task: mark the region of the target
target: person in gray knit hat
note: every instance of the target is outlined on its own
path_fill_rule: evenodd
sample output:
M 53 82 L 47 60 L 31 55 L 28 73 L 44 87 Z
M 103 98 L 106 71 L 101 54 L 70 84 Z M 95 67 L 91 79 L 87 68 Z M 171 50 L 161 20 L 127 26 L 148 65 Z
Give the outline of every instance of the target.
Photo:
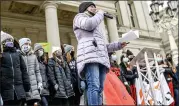
M 37 43 L 35 44 L 34 45 L 34 50 L 35 54 L 37 57 L 39 63 L 39 67 L 42 78 L 42 86 L 43 86 L 41 90 L 40 89 L 41 101 L 41 105 L 44 106 L 48 106 L 48 100 L 50 93 L 49 94 L 49 89 L 48 89 L 50 84 L 49 83 L 48 81 L 50 72 L 48 70 L 46 61 L 47 61 L 44 54 L 44 50 L 41 44 Z
M 65 54 L 69 52 L 75 48 L 71 45 L 65 44 L 63 45 L 65 53 Z
M 106 44 L 103 31 L 100 26 L 100 23 L 103 22 L 104 18 L 104 13 L 106 13 L 102 10 L 98 10 L 96 9 L 96 5 L 92 2 L 84 2 L 80 4 L 79 8 L 79 12 L 75 17 L 73 21 L 73 30 L 77 39 L 78 43 L 77 50 L 77 65 L 78 73 L 81 78 L 86 80 L 87 84 L 87 93 L 88 105 L 102 105 L 102 94 L 104 87 L 104 82 L 106 74 L 109 71 L 110 65 L 108 54 L 108 52 L 111 52 L 119 50 L 126 46 L 126 42 L 114 42 Z
M 64 47 L 65 55 L 67 62 L 68 62 L 71 73 L 71 80 L 73 87 L 73 91 L 74 89 L 75 96 L 74 96 L 71 98 L 70 99 L 71 103 L 70 101 L 70 105 L 78 105 L 76 106 L 80 105 L 80 99 L 82 95 L 85 88 L 86 87 L 82 85 L 84 84 L 85 86 L 85 82 L 83 80 L 82 81 L 78 75 L 78 73 L 76 61 L 74 47 L 71 45 L 65 44 L 63 45 Z

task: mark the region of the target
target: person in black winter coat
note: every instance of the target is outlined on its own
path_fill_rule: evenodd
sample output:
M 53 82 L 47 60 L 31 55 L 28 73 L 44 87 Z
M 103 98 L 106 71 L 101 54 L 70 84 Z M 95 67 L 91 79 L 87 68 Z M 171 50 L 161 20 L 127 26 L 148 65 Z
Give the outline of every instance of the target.
M 81 83 L 84 83 L 84 81 L 82 81 L 78 75 L 77 65 L 76 60 L 74 55 L 75 55 L 74 47 L 70 45 L 66 44 L 64 44 L 65 57 L 69 65 L 69 66 L 71 73 L 71 80 L 73 87 L 73 91 L 74 89 L 75 96 L 72 96 L 70 99 L 70 105 L 76 105 L 76 106 L 80 105 L 80 99 L 83 94 L 83 90 L 81 88 Z
M 129 86 L 133 85 L 135 80 L 133 79 L 138 78 L 138 74 L 132 71 L 134 70 L 130 69 L 130 67 L 128 63 L 129 61 L 129 59 L 123 55 L 124 56 L 121 56 L 120 70 L 121 74 L 127 81 L 128 82 L 124 82 L 125 85 L 129 85 Z M 132 94 L 132 92 L 128 89 L 127 89 L 130 94 Z
M 53 57 L 48 60 L 48 67 L 50 71 L 48 72 L 52 72 L 50 74 L 50 80 L 51 84 L 54 88 L 54 94 L 52 95 L 54 98 L 51 105 L 59 105 L 57 106 L 61 105 L 66 106 L 64 105 L 69 105 L 68 100 L 68 98 L 74 96 L 74 93 L 71 81 L 70 69 L 69 68 L 67 62 L 64 61 L 62 54 L 62 50 L 60 48 L 58 49 L 53 50 Z
M 175 96 L 175 106 L 177 106 L 180 104 L 178 103 L 179 99 L 178 97 L 179 93 L 178 90 L 179 92 L 179 82 L 175 74 L 172 69 L 172 67 L 168 66 L 168 61 L 167 60 L 163 61 L 162 55 L 158 54 L 157 56 L 157 60 L 158 64 L 160 67 L 165 69 L 164 74 L 164 76 L 170 89 L 171 94 L 174 98 Z M 174 104 L 173 102 L 172 105 Z
M 26 93 L 24 92 L 28 92 L 30 89 L 30 82 L 25 63 L 21 55 L 17 52 L 13 42 L 14 40 L 12 36 L 6 33 L 1 32 L 1 43 L 3 46 L 3 51 L 2 56 L 0 60 L 1 61 L 0 74 L 0 85 L 1 83 L 0 89 L 0 93 L 4 102 L 4 105 L 22 105 L 26 97 Z
M 42 84 L 43 86 L 41 90 L 40 88 L 41 102 L 42 106 L 48 106 L 49 92 L 49 83 L 48 78 L 49 80 L 49 74 L 47 64 L 45 61 L 46 61 L 44 55 L 44 50 L 40 44 L 36 43 L 34 46 L 34 50 L 35 54 L 37 57 L 39 63 L 39 67 L 42 79 Z

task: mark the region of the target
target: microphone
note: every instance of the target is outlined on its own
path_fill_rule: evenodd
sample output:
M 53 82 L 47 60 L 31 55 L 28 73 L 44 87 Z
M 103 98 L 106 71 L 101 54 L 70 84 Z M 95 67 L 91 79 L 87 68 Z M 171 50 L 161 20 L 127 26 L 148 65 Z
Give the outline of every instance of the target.
M 107 18 L 113 19 L 113 16 L 112 15 L 108 13 L 104 13 L 104 16 Z
M 106 12 L 105 14 L 104 12 L 104 16 L 107 18 L 113 19 L 113 16 L 110 14 Z M 90 14 L 95 15 L 95 13 L 93 13 L 89 11 L 88 11 Z

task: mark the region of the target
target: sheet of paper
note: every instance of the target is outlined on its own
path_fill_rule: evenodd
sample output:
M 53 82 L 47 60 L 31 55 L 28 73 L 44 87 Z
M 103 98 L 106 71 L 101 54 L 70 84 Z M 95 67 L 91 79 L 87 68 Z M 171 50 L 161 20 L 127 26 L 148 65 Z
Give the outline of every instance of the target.
M 134 31 L 132 31 L 132 30 L 124 34 L 122 34 L 122 38 L 119 39 L 120 42 L 126 42 L 137 39 L 138 37 L 139 39 L 139 31 L 138 30 Z

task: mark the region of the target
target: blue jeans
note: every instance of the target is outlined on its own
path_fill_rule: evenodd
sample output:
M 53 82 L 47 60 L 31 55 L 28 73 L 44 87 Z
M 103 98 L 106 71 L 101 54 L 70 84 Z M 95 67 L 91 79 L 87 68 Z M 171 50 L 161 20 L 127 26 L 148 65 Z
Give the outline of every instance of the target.
M 175 106 L 179 106 L 179 90 L 178 89 L 174 89 L 174 93 L 175 101 Z
M 48 101 L 46 97 L 44 96 L 41 97 L 42 106 L 48 106 Z
M 86 64 L 85 68 L 84 72 L 85 70 L 85 76 L 87 84 L 87 93 L 88 105 L 102 105 L 102 101 L 103 101 L 102 97 L 102 93 L 104 86 L 104 82 L 107 70 L 107 68 L 105 66 L 98 63 L 90 63 Z

